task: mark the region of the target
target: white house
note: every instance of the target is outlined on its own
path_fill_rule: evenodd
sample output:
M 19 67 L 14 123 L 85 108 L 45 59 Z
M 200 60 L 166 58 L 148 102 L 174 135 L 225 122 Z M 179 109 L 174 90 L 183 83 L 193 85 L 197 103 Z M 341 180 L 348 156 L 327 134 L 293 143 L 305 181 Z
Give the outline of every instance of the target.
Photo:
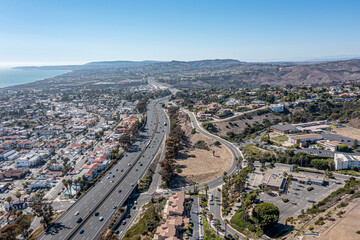
M 283 112 L 284 110 L 284 104 L 280 103 L 282 104 L 273 104 L 269 106 L 271 107 L 269 107 L 272 111 L 277 112 Z

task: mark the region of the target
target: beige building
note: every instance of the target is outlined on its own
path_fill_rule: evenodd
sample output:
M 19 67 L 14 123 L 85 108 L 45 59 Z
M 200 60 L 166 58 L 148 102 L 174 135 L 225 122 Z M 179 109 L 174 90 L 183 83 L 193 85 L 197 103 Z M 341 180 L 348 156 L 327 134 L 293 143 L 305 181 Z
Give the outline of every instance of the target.
M 182 192 L 179 192 L 172 195 L 169 199 L 165 208 L 165 217 L 166 221 L 159 226 L 156 231 L 153 240 L 172 240 L 183 239 L 183 233 L 190 222 L 190 219 L 186 215 L 186 202 L 190 200 L 190 196 L 186 195 Z

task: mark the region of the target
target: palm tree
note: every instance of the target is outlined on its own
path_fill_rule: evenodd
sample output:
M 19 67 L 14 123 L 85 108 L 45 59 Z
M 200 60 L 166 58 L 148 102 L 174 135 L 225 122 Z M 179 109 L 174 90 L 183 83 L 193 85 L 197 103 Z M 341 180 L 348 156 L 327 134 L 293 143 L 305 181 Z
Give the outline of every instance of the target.
M 78 179 L 74 179 L 74 181 L 73 181 L 75 185 L 76 191 L 79 183 L 79 180 Z
M 221 227 L 219 226 L 221 225 L 216 225 L 217 234 L 219 237 L 219 231 Z
M 20 202 L 20 199 L 22 195 L 20 191 L 16 191 L 15 196 L 17 197 L 19 202 Z
M 208 194 L 209 186 L 206 184 L 204 184 L 204 189 L 206 193 L 206 199 L 208 199 Z
M 7 201 L 9 205 L 9 211 L 11 208 L 11 204 L 10 206 L 12 199 L 12 198 L 13 197 L 9 196 L 5 199 L 6 203 Z
M 68 191 L 68 189 L 67 180 L 64 178 L 63 177 L 62 182 L 63 184 Z
M 226 219 L 224 220 L 225 224 L 224 223 L 225 231 L 225 236 L 227 236 L 227 226 L 229 222 L 228 219 Z

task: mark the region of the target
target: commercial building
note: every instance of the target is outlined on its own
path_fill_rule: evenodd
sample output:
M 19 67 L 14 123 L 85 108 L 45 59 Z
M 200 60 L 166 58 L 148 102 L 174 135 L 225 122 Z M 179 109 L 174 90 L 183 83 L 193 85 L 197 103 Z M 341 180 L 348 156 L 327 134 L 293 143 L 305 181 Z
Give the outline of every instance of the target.
M 341 141 L 332 141 L 326 140 L 323 140 L 316 142 L 326 150 L 335 151 L 337 151 L 338 146 L 343 143 L 339 142 Z
M 348 169 L 352 167 L 355 168 L 360 168 L 360 156 L 350 155 L 349 154 L 335 153 L 334 157 L 335 167 L 336 170 Z
M 272 130 L 275 132 L 282 134 L 292 134 L 297 133 L 300 131 L 292 124 L 277 124 L 279 125 L 275 125 L 271 127 L 271 131 Z
M 304 135 L 300 135 L 290 136 L 289 138 L 289 142 L 293 144 L 294 144 L 309 143 L 307 142 L 313 143 L 319 140 L 321 140 L 324 138 L 319 134 L 302 134 Z

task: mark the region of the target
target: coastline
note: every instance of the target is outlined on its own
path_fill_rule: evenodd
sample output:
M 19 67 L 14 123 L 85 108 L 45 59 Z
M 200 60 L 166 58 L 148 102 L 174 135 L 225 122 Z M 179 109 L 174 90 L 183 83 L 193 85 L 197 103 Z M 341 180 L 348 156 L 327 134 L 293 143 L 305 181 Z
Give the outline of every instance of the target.
M 32 83 L 50 78 L 56 77 L 67 73 L 72 72 L 72 70 L 58 70 L 36 69 L 30 69 L 6 68 L 0 68 L 0 89 L 10 88 L 15 86 L 27 84 Z

